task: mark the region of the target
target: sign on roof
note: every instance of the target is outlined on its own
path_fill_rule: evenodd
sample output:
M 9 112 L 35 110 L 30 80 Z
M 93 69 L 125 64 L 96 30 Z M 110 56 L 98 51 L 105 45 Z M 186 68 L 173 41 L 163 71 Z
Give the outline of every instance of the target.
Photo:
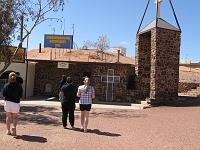
M 71 35 L 55 35 L 45 34 L 44 37 L 44 47 L 59 48 L 73 49 L 73 36 Z
M 3 47 L 0 47 L 0 62 L 4 62 L 5 60 L 5 56 L 7 53 L 7 55 L 11 57 L 14 53 L 17 48 L 18 47 L 14 47 L 8 46 L 6 49 L 6 54 L 5 55 L 5 50 L 4 52 Z M 25 61 L 25 48 L 19 48 L 13 60 L 14 63 L 24 63 Z

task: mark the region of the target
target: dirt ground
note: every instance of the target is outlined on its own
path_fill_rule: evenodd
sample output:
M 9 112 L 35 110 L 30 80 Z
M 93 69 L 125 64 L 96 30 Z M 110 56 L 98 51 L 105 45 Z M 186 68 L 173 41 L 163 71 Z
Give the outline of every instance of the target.
M 0 150 L 79 150 L 200 150 L 200 105 L 196 106 L 184 106 L 180 107 L 170 106 L 155 107 L 142 110 L 131 110 L 97 109 L 93 108 L 90 115 L 89 128 L 88 133 L 83 133 L 80 129 L 80 110 L 75 112 L 76 121 L 75 122 L 75 129 L 63 129 L 61 123 L 61 109 L 57 106 L 45 106 L 23 105 L 21 109 L 18 128 L 18 136 L 16 137 L 10 136 L 5 134 L 6 130 L 5 121 L 5 114 L 3 110 L 2 104 L 0 107 Z

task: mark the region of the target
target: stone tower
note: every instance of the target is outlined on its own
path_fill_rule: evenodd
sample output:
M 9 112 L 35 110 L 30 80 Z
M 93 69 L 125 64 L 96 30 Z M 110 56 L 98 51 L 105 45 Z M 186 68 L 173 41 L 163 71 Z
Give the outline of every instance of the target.
M 136 65 L 137 87 L 139 92 L 140 90 L 140 95 L 144 98 L 149 98 L 152 104 L 169 104 L 174 100 L 178 98 L 179 69 L 180 45 L 180 38 L 181 30 L 176 17 L 171 0 L 169 0 L 177 22 L 178 28 L 172 25 L 160 17 L 160 6 L 161 0 L 156 0 L 157 8 L 157 14 L 155 20 L 149 24 L 141 30 L 139 26 L 138 32 L 136 36 Z M 143 16 L 144 17 L 146 12 L 145 12 Z M 141 27 L 142 20 L 140 25 Z

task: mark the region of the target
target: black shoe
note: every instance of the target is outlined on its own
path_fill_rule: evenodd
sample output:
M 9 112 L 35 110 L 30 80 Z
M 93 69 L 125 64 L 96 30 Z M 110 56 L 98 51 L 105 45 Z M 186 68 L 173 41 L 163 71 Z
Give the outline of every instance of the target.
M 67 127 L 65 126 L 62 127 L 65 129 L 67 129 Z

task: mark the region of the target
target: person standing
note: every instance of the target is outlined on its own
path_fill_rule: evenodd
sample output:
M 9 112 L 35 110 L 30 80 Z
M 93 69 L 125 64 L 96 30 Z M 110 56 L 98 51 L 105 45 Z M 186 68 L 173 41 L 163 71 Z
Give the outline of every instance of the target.
M 16 130 L 18 119 L 18 115 L 20 108 L 20 98 L 22 97 L 23 91 L 23 90 L 19 82 L 16 81 L 16 74 L 13 72 L 12 72 L 9 74 L 8 83 L 4 85 L 3 91 L 3 95 L 5 98 L 4 109 L 6 112 L 6 121 L 7 131 L 7 135 L 11 135 L 15 136 L 17 135 Z M 11 123 L 13 123 L 12 134 L 10 129 Z
M 95 99 L 95 92 L 94 87 L 90 85 L 90 79 L 87 77 L 85 77 L 83 82 L 84 84 L 78 87 L 77 97 L 80 97 L 79 101 L 81 113 L 81 130 L 84 130 L 82 131 L 87 132 L 88 123 L 89 121 L 89 113 L 91 109 L 92 101 L 93 100 Z
M 66 76 L 64 75 L 62 75 L 62 81 L 61 79 L 59 87 L 61 90 L 62 86 L 66 83 Z
M 19 72 L 14 73 L 16 74 L 16 80 L 18 83 L 22 85 L 23 84 L 23 80 Z
M 62 122 L 63 128 L 67 129 L 67 118 L 69 113 L 69 122 L 71 126 L 72 130 L 74 127 L 74 123 L 75 119 L 74 117 L 75 105 L 76 91 L 77 91 L 75 86 L 74 86 L 72 82 L 72 78 L 71 77 L 67 77 L 66 80 L 66 84 L 64 84 L 61 88 L 60 92 L 63 94 L 61 103 L 62 111 Z

